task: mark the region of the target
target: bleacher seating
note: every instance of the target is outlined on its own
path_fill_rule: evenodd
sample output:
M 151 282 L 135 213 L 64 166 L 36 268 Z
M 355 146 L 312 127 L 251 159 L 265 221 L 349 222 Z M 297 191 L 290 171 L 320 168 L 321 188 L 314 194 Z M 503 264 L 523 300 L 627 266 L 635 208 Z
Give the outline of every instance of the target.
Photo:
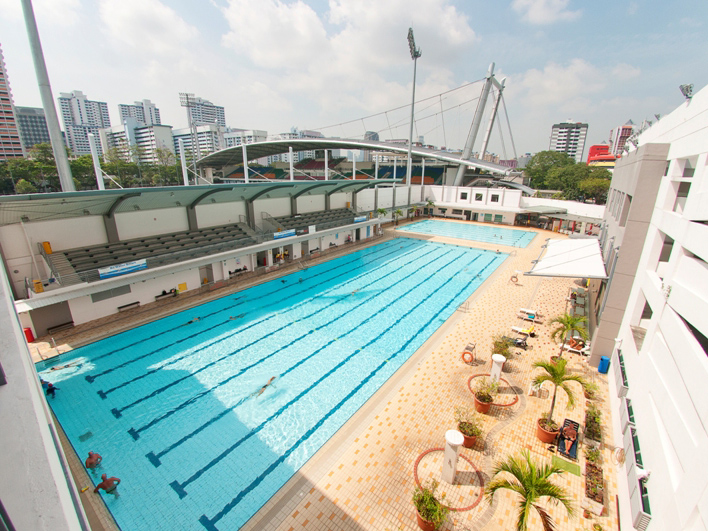
M 165 234 L 60 251 L 48 256 L 50 260 L 70 265 L 76 274 L 140 259 L 150 259 L 150 268 L 237 248 L 253 245 L 256 241 L 238 225 L 228 225 L 198 230 Z
M 359 215 L 348 209 L 344 208 L 325 211 L 319 211 L 289 216 L 274 218 L 273 220 L 282 230 L 295 229 L 303 229 L 313 225 L 326 225 L 330 227 L 352 223 L 354 217 Z

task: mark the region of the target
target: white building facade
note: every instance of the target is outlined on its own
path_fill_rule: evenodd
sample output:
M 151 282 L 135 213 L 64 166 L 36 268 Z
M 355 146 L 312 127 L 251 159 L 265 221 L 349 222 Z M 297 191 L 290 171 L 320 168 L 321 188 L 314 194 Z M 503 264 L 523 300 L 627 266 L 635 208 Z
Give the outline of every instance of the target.
M 148 99 L 136 102 L 132 105 L 126 104 L 120 104 L 118 105 L 121 122 L 128 118 L 133 118 L 144 125 L 161 125 L 160 110 Z
M 88 134 L 93 133 L 98 135 L 100 129 L 111 127 L 107 104 L 103 102 L 89 100 L 81 91 L 74 91 L 70 93 L 61 93 L 58 99 L 61 114 L 64 127 L 66 144 L 74 155 L 90 154 L 90 148 Z M 99 153 L 102 148 L 98 145 Z
M 610 392 L 613 411 L 614 445 L 624 449 L 624 466 L 619 469 L 618 478 L 621 529 L 680 530 L 708 530 L 708 431 L 708 214 L 708 131 L 705 126 L 708 115 L 708 89 L 704 89 L 638 137 L 639 148 L 655 146 L 666 151 L 666 162 L 626 308 L 615 344 L 610 367 Z
M 199 97 L 190 98 L 189 112 L 191 116 L 192 124 L 197 125 L 207 125 L 216 124 L 222 127 L 226 127 L 225 114 L 224 107 L 215 105 L 212 102 Z
M 133 118 L 125 118 L 122 125 L 99 130 L 102 149 L 104 153 L 115 148 L 125 160 L 134 162 L 154 164 L 164 161 L 165 157 L 160 154 L 160 150 L 165 150 L 174 155 L 174 146 L 171 126 L 163 125 L 145 125 Z

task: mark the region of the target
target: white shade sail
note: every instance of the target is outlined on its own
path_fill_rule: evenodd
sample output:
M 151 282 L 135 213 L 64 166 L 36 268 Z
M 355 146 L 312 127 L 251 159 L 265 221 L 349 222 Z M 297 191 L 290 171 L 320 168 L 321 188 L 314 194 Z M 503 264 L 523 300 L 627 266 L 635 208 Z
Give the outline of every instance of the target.
M 545 252 L 530 271 L 524 275 L 598 279 L 605 279 L 607 276 L 598 239 L 568 239 L 548 240 Z

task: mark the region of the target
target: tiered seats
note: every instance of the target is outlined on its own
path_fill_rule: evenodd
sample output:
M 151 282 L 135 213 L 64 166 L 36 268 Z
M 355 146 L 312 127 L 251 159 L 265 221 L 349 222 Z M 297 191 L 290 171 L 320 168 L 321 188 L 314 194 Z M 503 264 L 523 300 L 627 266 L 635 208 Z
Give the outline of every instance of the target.
M 187 231 L 122 241 L 63 251 L 55 254 L 62 254 L 77 273 L 83 272 L 141 259 L 151 259 L 151 267 L 206 255 L 216 252 L 252 245 L 256 242 L 238 224 L 193 231 Z M 183 251 L 192 251 L 185 254 Z
M 345 208 L 332 210 L 306 213 L 294 216 L 290 216 L 274 218 L 275 223 L 284 230 L 293 229 L 305 228 L 311 225 L 321 225 L 334 226 L 352 223 L 355 214 L 350 210 Z

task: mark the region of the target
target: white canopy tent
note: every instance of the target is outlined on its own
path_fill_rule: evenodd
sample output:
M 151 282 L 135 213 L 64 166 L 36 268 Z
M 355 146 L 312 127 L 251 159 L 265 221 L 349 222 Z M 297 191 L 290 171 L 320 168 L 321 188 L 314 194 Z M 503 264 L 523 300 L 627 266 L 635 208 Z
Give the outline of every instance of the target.
M 603 279 L 607 277 L 599 241 L 594 238 L 589 239 L 560 239 L 554 240 L 548 239 L 543 257 L 538 260 L 530 271 L 524 273 L 525 275 L 597 279 Z

